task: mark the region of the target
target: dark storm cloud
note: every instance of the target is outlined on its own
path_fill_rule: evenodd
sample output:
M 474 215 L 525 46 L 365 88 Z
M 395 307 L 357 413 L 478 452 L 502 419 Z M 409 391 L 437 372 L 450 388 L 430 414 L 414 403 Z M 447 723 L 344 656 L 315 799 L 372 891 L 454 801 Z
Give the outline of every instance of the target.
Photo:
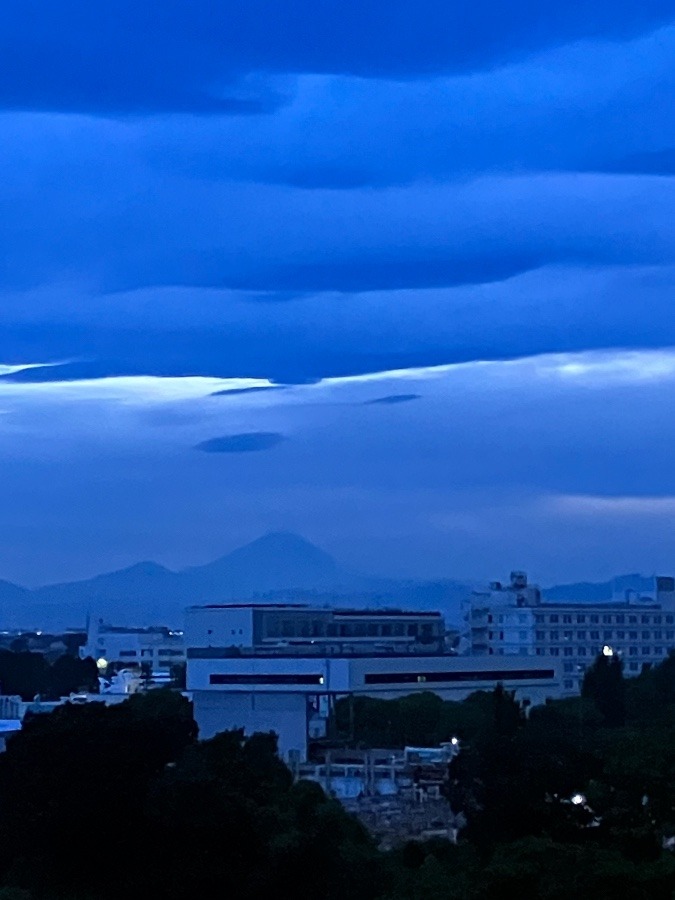
M 196 445 L 195 449 L 209 453 L 244 453 L 265 450 L 275 447 L 285 440 L 282 434 L 271 432 L 251 432 L 213 438 L 203 441 Z
M 653 28 L 673 15 L 673 0 L 593 0 L 571 3 L 544 3 L 538 0 L 452 2 L 445 0 L 364 0 L 349 5 L 340 0 L 294 0 L 293 4 L 254 0 L 223 2 L 206 0 L 122 0 L 106 6 L 86 0 L 4 0 L 0 26 L 0 103 L 7 109 L 61 110 L 112 113 L 184 110 L 199 112 L 257 112 L 273 107 L 279 98 L 247 80 L 248 73 L 308 72 L 403 78 L 487 68 L 518 58 L 533 51 L 577 39 L 622 38 Z
M 219 396 L 230 397 L 239 395 L 264 392 L 269 392 L 275 390 L 282 390 L 286 386 L 280 385 L 272 385 L 268 386 L 257 386 L 241 388 L 228 389 L 212 392 L 210 396 L 214 397 Z
M 376 398 L 371 400 L 365 401 L 364 405 L 394 405 L 420 399 L 422 395 L 411 393 L 407 394 L 394 394 Z

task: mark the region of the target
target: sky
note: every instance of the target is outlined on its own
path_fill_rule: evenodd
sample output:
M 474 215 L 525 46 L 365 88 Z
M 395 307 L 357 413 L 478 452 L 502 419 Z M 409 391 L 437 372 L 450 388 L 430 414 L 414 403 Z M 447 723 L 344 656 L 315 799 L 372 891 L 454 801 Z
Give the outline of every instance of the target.
M 29 585 L 83 577 L 150 558 L 174 568 L 208 561 L 270 530 L 296 530 L 357 571 L 397 577 L 495 579 L 522 568 L 543 583 L 607 578 L 625 571 L 675 573 L 675 315 L 675 0 L 581 0 L 572 4 L 490 0 L 301 0 L 273 3 L 256 0 L 120 0 L 108 5 L 75 0 L 4 0 L 0 24 L 0 577 Z

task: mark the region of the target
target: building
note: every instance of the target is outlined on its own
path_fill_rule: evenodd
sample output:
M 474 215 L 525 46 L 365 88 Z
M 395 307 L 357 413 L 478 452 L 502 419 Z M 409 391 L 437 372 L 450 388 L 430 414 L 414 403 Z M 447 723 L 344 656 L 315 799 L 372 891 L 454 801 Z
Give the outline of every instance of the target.
M 578 693 L 586 668 L 599 653 L 620 653 L 626 675 L 637 675 L 645 665 L 660 663 L 675 645 L 675 578 L 656 577 L 652 591 L 639 593 L 631 590 L 607 603 L 545 603 L 538 587 L 528 584 L 525 573 L 513 572 L 508 584 L 492 582 L 487 589 L 474 591 L 465 607 L 465 636 L 462 648 L 473 656 L 520 657 L 542 657 L 561 661 L 564 694 Z
M 191 606 L 186 612 L 185 639 L 187 646 L 215 647 L 255 651 L 339 654 L 376 651 L 380 652 L 443 652 L 445 645 L 445 623 L 439 612 L 415 612 L 392 609 L 369 610 L 320 608 L 304 604 L 242 604 Z
M 272 605 L 234 604 L 189 608 L 186 619 L 187 684 L 201 736 L 207 738 L 220 731 L 240 726 L 248 731 L 275 731 L 279 736 L 281 751 L 287 758 L 305 759 L 309 735 L 320 737 L 334 700 L 348 695 L 365 695 L 391 699 L 417 692 L 432 691 L 447 699 L 461 700 L 476 690 L 492 690 L 499 681 L 516 692 L 519 698 L 534 705 L 561 694 L 560 668 L 556 661 L 532 657 L 509 660 L 458 656 L 444 651 L 445 628 L 442 614 L 396 610 L 331 610 L 295 605 Z
M 101 670 L 105 671 L 109 665 L 132 667 L 147 666 L 154 680 L 167 679 L 173 666 L 184 662 L 186 658 L 183 633 L 163 627 L 136 628 L 113 626 L 99 619 L 90 623 L 85 644 L 79 650 L 81 658 L 91 657 L 96 660 Z

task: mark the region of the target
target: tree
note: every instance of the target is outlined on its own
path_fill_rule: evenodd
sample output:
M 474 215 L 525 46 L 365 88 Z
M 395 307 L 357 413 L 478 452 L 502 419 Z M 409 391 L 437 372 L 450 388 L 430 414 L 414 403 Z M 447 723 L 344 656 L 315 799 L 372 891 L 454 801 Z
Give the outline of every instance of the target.
M 600 653 L 585 674 L 582 687 L 582 697 L 593 700 L 604 718 L 605 724 L 611 727 L 619 727 L 625 724 L 626 708 L 626 690 L 621 657 L 616 653 Z

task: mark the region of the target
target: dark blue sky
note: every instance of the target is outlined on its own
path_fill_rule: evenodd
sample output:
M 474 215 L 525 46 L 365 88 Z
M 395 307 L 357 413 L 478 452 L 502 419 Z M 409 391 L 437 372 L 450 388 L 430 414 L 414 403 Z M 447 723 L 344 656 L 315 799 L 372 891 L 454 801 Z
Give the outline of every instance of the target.
M 0 576 L 32 584 L 87 574 L 149 557 L 173 566 L 205 561 L 269 529 L 295 529 L 357 568 L 386 574 L 500 577 L 511 566 L 528 568 L 544 581 L 609 575 L 621 569 L 675 570 L 671 540 L 675 493 L 671 459 L 675 373 L 675 0 L 570 3 L 424 0 L 297 1 L 123 0 L 107 6 L 79 0 L 5 0 L 0 13 L 0 369 Z

